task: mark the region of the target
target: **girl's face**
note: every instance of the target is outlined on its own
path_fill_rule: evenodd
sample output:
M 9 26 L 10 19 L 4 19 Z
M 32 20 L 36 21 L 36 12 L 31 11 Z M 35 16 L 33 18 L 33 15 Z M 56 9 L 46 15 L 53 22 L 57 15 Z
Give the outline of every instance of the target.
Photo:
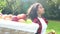
M 37 10 L 38 14 L 40 14 L 41 15 L 45 13 L 43 6 L 40 4 L 38 7 L 38 12 Z

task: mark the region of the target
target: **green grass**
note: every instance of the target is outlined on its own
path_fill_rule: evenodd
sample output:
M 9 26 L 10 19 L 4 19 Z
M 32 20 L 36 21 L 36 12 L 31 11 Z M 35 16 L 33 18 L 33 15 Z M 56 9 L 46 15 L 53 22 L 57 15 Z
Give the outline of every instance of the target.
M 48 25 L 47 32 L 51 31 L 51 29 L 54 29 L 55 30 L 57 34 L 60 34 L 60 21 L 52 20 L 47 21 L 49 22 Z

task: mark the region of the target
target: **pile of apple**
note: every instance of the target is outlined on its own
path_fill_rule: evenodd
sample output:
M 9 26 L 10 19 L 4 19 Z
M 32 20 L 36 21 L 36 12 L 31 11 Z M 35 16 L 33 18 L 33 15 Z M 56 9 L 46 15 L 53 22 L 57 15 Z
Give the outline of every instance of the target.
M 16 16 L 17 15 L 8 14 L 10 15 L 4 14 L 6 15 L 0 14 L 0 19 L 8 20 L 17 22 L 22 23 L 32 23 L 31 19 L 27 19 L 27 15 L 25 14 L 20 14 Z

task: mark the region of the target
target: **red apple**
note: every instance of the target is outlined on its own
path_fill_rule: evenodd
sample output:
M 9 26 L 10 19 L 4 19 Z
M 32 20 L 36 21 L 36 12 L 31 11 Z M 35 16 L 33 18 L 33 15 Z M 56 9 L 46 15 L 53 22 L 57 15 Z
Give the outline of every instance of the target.
M 20 14 L 16 16 L 20 19 L 24 19 L 25 21 L 27 17 L 26 14 Z
M 13 16 L 12 19 L 12 21 L 14 21 L 18 22 L 19 18 L 16 17 L 18 16 Z

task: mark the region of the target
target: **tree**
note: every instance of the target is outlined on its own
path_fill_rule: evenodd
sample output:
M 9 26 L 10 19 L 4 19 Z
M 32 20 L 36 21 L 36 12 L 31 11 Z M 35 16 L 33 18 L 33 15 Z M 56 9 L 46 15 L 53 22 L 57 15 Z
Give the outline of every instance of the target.
M 0 14 L 4 8 L 5 6 L 6 8 L 6 1 L 2 0 L 0 0 Z

